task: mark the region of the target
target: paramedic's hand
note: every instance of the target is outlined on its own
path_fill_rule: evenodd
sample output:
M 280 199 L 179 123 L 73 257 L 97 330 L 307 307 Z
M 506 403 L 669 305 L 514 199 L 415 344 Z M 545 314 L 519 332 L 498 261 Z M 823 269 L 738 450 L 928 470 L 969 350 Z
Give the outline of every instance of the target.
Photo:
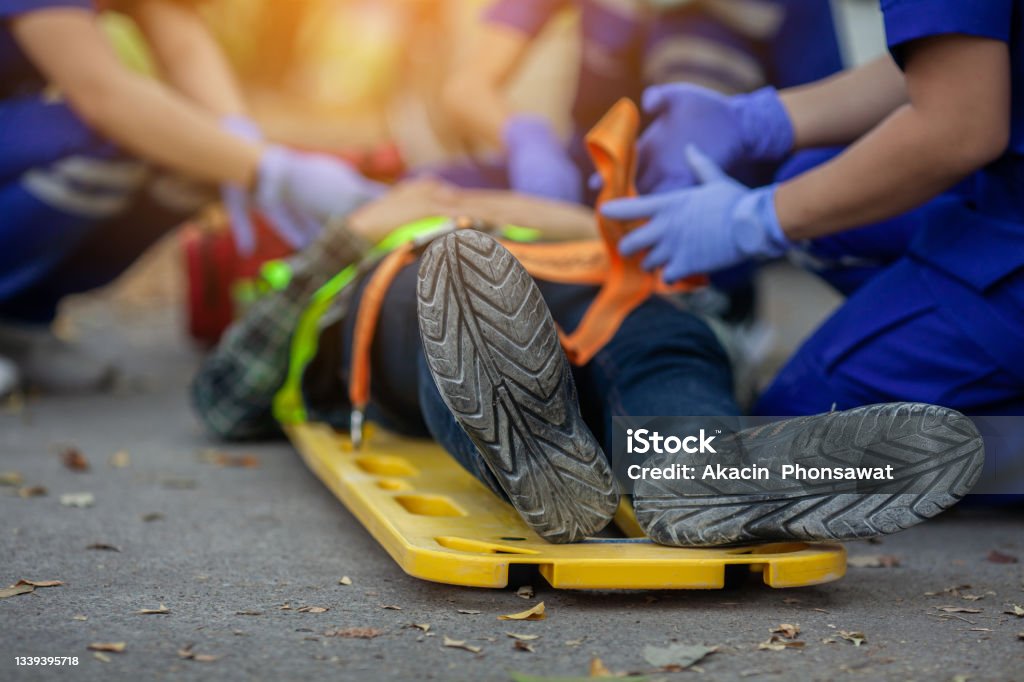
M 509 183 L 513 190 L 539 197 L 577 203 L 582 202 L 582 175 L 569 156 L 565 147 L 547 121 L 541 117 L 532 115 L 516 115 L 511 118 L 503 129 L 503 139 L 507 150 Z
M 227 184 L 221 187 L 222 200 L 229 219 L 237 251 L 245 257 L 255 252 L 257 237 L 252 219 L 253 203 L 249 193 L 242 186 Z M 300 211 L 295 211 L 282 204 L 267 204 L 261 208 L 270 225 L 291 246 L 297 249 L 306 245 L 319 231 L 319 224 L 310 216 Z M 240 115 L 225 116 L 221 121 L 222 128 L 233 134 L 249 141 L 260 142 L 263 138 L 262 132 L 256 123 L 247 117 Z
M 249 196 L 242 186 L 224 183 L 221 187 L 221 198 L 227 214 L 238 252 L 244 256 L 250 255 L 255 249 L 256 238 L 251 218 Z M 225 130 L 248 141 L 259 142 L 263 138 L 261 130 L 255 122 L 243 115 L 231 115 L 223 118 L 220 123 Z
M 653 120 L 638 141 L 638 190 L 643 194 L 659 193 L 689 187 L 697 182 L 684 153 L 688 144 L 697 145 L 719 167 L 731 170 L 736 163 L 746 161 L 780 161 L 792 149 L 794 138 L 792 123 L 774 88 L 766 87 L 752 93 L 728 97 L 711 90 L 694 85 L 674 83 L 650 87 L 643 94 L 643 109 Z
M 686 148 L 685 154 L 699 186 L 664 194 L 607 202 L 600 211 L 608 218 L 625 221 L 650 218 L 649 222 L 626 235 L 620 242 L 619 250 L 626 257 L 647 251 L 641 265 L 647 270 L 663 269 L 663 279 L 670 283 L 691 275 L 716 271 L 756 257 L 774 257 L 782 255 L 791 245 L 780 228 L 774 206 L 774 186 L 752 190 L 726 175 L 713 161 L 691 145 Z
M 347 164 L 330 156 L 299 152 L 276 146 L 267 147 L 261 160 L 255 195 L 256 204 L 267 216 L 290 245 L 296 248 L 305 247 L 317 236 L 330 219 L 347 215 L 384 192 L 387 187 L 365 178 Z

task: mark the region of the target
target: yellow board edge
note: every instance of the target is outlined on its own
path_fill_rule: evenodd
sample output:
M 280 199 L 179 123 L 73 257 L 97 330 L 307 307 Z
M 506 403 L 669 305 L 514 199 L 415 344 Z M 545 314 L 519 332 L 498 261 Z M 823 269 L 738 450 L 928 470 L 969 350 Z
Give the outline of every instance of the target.
M 362 450 L 354 451 L 348 438 L 322 423 L 286 425 L 286 433 L 306 464 L 362 524 L 407 574 L 424 580 L 466 586 L 501 588 L 508 586 L 510 566 L 532 564 L 553 587 L 563 589 L 719 589 L 725 585 L 725 568 L 730 565 L 747 565 L 752 572 L 760 572 L 765 583 L 774 588 L 810 586 L 838 580 L 846 571 L 846 551 L 841 545 L 793 543 L 711 549 L 694 549 L 663 547 L 644 539 L 628 504 L 621 505 L 615 521 L 627 538 L 597 539 L 570 545 L 551 545 L 536 535 L 508 504 L 499 499 L 433 442 L 404 438 L 378 429 L 370 434 Z

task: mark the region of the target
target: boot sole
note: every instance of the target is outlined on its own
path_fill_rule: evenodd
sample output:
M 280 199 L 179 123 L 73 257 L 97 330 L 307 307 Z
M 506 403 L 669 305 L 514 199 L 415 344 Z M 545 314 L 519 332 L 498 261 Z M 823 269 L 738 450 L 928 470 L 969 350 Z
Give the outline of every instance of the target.
M 598 443 L 580 416 L 574 382 L 553 321 L 537 286 L 512 254 L 490 237 L 472 230 L 461 230 L 434 241 L 421 260 L 417 290 L 419 328 L 428 366 L 443 400 L 475 445 L 511 502 L 528 525 L 553 544 L 575 542 L 600 531 L 610 522 L 619 501 L 615 479 Z
M 777 444 L 783 451 L 799 450 L 800 457 L 792 460 L 807 466 L 874 466 L 894 464 L 895 480 L 858 484 L 858 493 L 815 492 L 814 485 L 779 484 L 778 480 L 743 482 L 748 494 L 736 495 L 737 487 L 715 481 L 638 481 L 634 501 L 638 522 L 656 543 L 692 547 L 722 546 L 767 541 L 843 541 L 889 534 L 911 527 L 938 514 L 957 503 L 978 481 L 984 462 L 984 445 L 972 421 L 954 410 L 928 405 L 904 403 L 870 406 L 815 419 L 800 431 Z

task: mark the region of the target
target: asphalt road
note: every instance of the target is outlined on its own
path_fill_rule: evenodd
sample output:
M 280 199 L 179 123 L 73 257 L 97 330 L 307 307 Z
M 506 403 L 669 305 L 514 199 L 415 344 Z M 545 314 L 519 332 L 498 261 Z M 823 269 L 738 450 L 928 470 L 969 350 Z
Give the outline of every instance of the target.
M 44 485 L 47 495 L 22 499 L 13 487 L 0 487 L 0 587 L 22 580 L 62 580 L 64 585 L 0 600 L 0 680 L 280 680 L 509 680 L 511 670 L 537 675 L 586 676 L 595 656 L 613 673 L 649 670 L 642 648 L 676 643 L 719 647 L 689 672 L 659 675 L 667 679 L 1015 680 L 1024 678 L 1024 619 L 1003 612 L 1024 601 L 1024 564 L 991 562 L 992 549 L 1024 560 L 1024 517 L 1020 511 L 961 510 L 877 544 L 851 544 L 850 554 L 896 556 L 899 566 L 851 569 L 845 579 L 827 586 L 779 591 L 753 581 L 723 592 L 577 593 L 546 590 L 538 577 L 535 598 L 526 602 L 512 591 L 457 588 L 409 579 L 303 465 L 287 443 L 220 448 L 257 467 L 220 466 L 204 449 L 211 447 L 189 410 L 185 388 L 195 363 L 169 310 L 118 312 L 96 304 L 82 327 L 82 340 L 102 354 L 117 358 L 130 378 L 113 394 L 96 397 L 34 399 L 0 410 L 0 472 L 19 471 L 27 485 Z M 780 623 L 799 624 L 802 647 L 778 651 L 757 648 Z M 547 620 L 510 624 L 496 619 L 541 600 L 547 604 Z M 78 656 L 75 667 L 16 667 L 15 656 Z M 66 469 L 58 453 L 68 444 L 80 449 L 92 466 L 84 474 Z M 61 494 L 92 492 L 96 504 L 85 509 L 62 506 Z M 94 642 L 125 642 L 125 651 L 98 658 L 86 647 Z M 324 636 L 324 632 L 371 627 L 381 632 L 371 639 Z M 506 632 L 534 634 L 533 652 L 518 650 Z M 445 636 L 482 648 L 479 653 L 441 646 Z M 862 632 L 866 640 L 858 647 L 839 632 Z M 115 452 L 128 453 L 127 467 L 109 464 Z M 165 604 L 168 614 L 138 614 Z M 978 612 L 944 612 L 937 607 L 958 607 Z M 304 606 L 327 608 L 324 612 L 299 611 Z M 89 549 L 98 542 L 118 550 Z M 407 626 L 430 623 L 429 632 Z

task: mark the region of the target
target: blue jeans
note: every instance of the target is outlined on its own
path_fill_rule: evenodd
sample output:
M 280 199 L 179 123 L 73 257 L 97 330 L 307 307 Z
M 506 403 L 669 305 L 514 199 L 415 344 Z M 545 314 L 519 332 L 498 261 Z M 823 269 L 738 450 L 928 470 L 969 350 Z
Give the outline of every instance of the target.
M 608 453 L 612 448 L 612 416 L 710 416 L 733 417 L 740 413 L 733 397 L 732 374 L 727 355 L 707 324 L 669 299 L 656 297 L 649 300 L 629 315 L 613 338 L 586 366 L 573 368 L 583 418 Z M 418 262 L 402 269 L 385 298 L 372 350 L 371 417 L 396 430 L 411 435 L 431 435 L 464 467 L 500 495 L 504 495 L 474 446 L 443 401 L 428 370 L 419 337 L 415 291 Z M 596 288 L 537 282 L 556 322 L 565 330 L 575 329 L 593 298 Z M 341 381 L 348 382 L 355 314 L 348 314 L 341 332 Z M 362 292 L 357 290 L 354 301 L 359 302 Z

